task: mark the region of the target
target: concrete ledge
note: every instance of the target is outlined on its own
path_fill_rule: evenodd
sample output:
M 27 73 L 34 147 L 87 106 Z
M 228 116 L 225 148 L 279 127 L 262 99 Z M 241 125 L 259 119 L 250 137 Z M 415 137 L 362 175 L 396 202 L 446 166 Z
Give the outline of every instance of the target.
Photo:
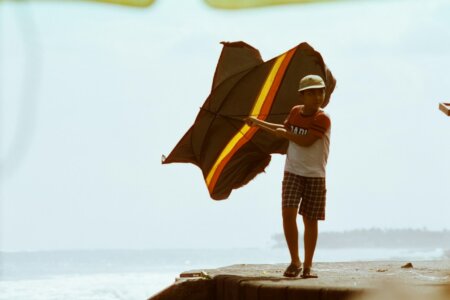
M 199 300 L 208 300 L 215 299 L 215 285 L 214 280 L 210 279 L 192 279 L 194 280 L 187 279 L 179 280 L 172 285 L 155 295 L 150 298 L 152 300 L 190 300 L 194 299 Z
M 282 278 L 276 277 L 245 277 L 229 275 L 219 275 L 214 277 L 215 285 L 215 300 L 248 300 L 289 299 L 316 300 L 316 299 L 327 300 L 340 300 L 359 295 L 363 292 L 363 289 L 357 288 L 326 287 L 312 286 L 298 286 L 291 284 Z
M 400 290 L 412 295 L 418 299 L 437 300 L 450 300 L 450 260 L 442 261 L 416 262 L 409 264 L 402 262 L 360 262 L 338 263 L 315 263 L 315 270 L 319 274 L 319 279 L 286 278 L 281 275 L 287 265 L 283 264 L 273 265 L 235 265 L 222 268 L 206 270 L 198 270 L 182 273 L 176 283 L 149 299 L 152 300 L 170 300 L 174 299 L 189 300 L 262 300 L 270 299 L 291 300 L 297 299 L 306 300 L 332 300 L 359 299 L 367 294 L 381 291 L 385 294 L 370 299 L 399 299 L 399 297 L 385 297 L 390 287 L 395 287 L 393 291 L 398 294 Z M 427 295 L 419 299 L 414 295 Z

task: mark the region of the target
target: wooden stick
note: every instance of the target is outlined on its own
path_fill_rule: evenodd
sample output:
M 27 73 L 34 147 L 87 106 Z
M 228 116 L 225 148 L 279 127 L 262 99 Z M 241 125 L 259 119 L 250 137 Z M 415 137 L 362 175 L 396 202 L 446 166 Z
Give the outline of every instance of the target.
M 450 103 L 440 103 L 439 105 L 439 109 L 443 112 L 448 116 L 450 116 Z

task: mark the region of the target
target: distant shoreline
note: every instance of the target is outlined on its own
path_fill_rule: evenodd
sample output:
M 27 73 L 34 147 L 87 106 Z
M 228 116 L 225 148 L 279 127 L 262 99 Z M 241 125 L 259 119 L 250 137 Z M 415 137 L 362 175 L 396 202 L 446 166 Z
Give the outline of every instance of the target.
M 361 229 L 339 232 L 321 232 L 319 235 L 318 248 L 327 248 L 331 249 L 342 248 L 403 248 L 416 249 L 433 248 L 450 249 L 450 230 L 434 231 L 423 229 L 381 229 L 375 228 L 373 229 Z M 272 236 L 273 241 L 275 242 L 274 247 L 277 248 L 285 247 L 284 234 L 277 234 Z M 302 245 L 303 237 L 300 233 L 298 242 Z

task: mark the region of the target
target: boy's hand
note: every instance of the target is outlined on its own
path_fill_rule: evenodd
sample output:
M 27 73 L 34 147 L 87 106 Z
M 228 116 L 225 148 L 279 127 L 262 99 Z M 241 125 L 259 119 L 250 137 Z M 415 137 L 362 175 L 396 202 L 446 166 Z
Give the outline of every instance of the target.
M 253 126 L 257 125 L 257 120 L 258 120 L 257 118 L 253 116 L 250 116 L 246 118 L 245 121 L 248 126 Z
M 277 136 L 282 137 L 286 137 L 287 135 L 287 130 L 284 128 L 277 128 L 274 132 Z

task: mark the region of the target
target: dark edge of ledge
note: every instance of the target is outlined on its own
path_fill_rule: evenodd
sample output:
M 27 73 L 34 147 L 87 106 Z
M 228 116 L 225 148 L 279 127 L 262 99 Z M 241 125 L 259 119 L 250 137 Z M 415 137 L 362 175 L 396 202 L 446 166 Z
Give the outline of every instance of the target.
M 280 280 L 280 278 L 245 277 L 233 275 L 218 275 L 211 279 L 181 279 L 155 295 L 149 298 L 149 300 L 234 300 L 242 299 L 253 300 L 279 299 L 283 300 L 303 298 L 301 299 L 339 300 L 343 300 L 360 295 L 367 290 L 360 288 L 355 288 L 304 286 L 289 286 L 272 283 Z
M 154 295 L 149 298 L 149 300 L 189 300 L 193 299 L 204 300 L 208 300 L 215 299 L 215 280 L 211 279 L 182 279 L 184 280 L 179 280 L 165 289 Z

